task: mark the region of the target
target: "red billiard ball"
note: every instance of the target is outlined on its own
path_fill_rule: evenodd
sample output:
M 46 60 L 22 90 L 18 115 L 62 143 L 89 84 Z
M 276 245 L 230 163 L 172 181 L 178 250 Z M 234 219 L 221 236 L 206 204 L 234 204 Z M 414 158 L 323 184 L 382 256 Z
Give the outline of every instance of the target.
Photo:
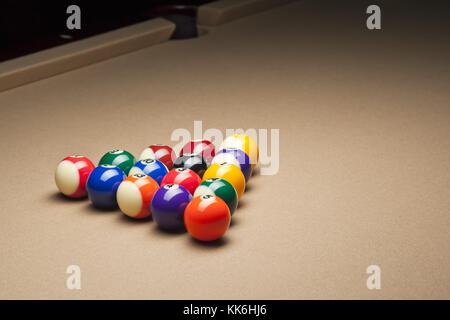
M 201 182 L 200 176 L 192 170 L 184 168 L 176 168 L 168 172 L 166 176 L 162 179 L 161 186 L 169 184 L 177 184 L 182 186 L 189 191 L 192 196 Z
M 70 198 L 81 198 L 87 196 L 86 184 L 89 174 L 93 171 L 95 167 L 91 160 L 86 157 L 78 155 L 70 156 L 63 159 L 58 165 L 55 172 L 55 182 L 60 192 Z
M 202 195 L 194 198 L 187 206 L 185 210 L 184 217 L 185 226 L 190 235 L 197 240 L 206 241 L 211 241 L 219 239 L 225 234 L 229 227 L 231 219 L 230 211 L 226 203 L 221 198 L 210 195 Z
M 173 163 L 176 158 L 176 155 L 172 148 L 169 146 L 161 144 L 154 144 L 144 149 L 140 156 L 139 160 L 144 160 L 149 159 L 158 160 L 164 164 L 169 170 L 173 167 Z
M 215 155 L 215 147 L 213 143 L 211 141 L 207 140 L 192 140 L 184 145 L 182 149 L 180 150 L 180 154 L 178 155 L 182 156 L 185 154 L 198 154 L 202 156 L 204 158 L 208 165 L 210 164 L 212 160 Z

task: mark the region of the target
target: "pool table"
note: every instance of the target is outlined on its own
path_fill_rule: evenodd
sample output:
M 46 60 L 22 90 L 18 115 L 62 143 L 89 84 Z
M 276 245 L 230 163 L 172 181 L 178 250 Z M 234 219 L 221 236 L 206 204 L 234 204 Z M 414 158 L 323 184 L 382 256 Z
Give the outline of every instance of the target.
M 377 1 L 382 10 L 382 30 L 368 30 L 366 25 L 368 1 L 286 1 L 281 5 L 253 0 L 241 9 L 236 1 L 222 0 L 199 9 L 200 36 L 192 39 L 168 40 L 174 26 L 163 18 L 148 22 L 158 31 L 141 30 L 139 25 L 119 34 L 126 44 L 123 48 L 107 35 L 108 47 L 95 44 L 106 36 L 92 37 L 83 42 L 55 48 L 37 55 L 50 57 L 44 64 L 30 63 L 37 56 L 27 56 L 0 64 L 0 70 L 6 70 L 0 78 L 0 135 L 2 178 L 0 197 L 0 299 L 450 299 L 450 49 L 448 21 L 441 18 L 439 7 L 430 8 L 423 2 L 406 11 L 401 2 Z M 193 132 L 195 121 L 202 121 L 203 130 L 214 127 L 222 132 L 230 128 L 279 130 L 279 141 L 272 141 L 279 152 L 279 166 L 275 173 L 263 174 L 264 163 L 250 180 L 225 238 L 208 244 L 195 241 L 186 233 L 167 233 L 158 229 L 152 220 L 133 221 L 117 210 L 107 212 L 95 210 L 87 199 L 75 201 L 60 196 L 54 182 L 54 171 L 59 161 L 69 154 L 84 154 L 96 162 L 109 149 L 124 148 L 137 156 L 150 143 L 176 144 L 171 135 L 179 127 Z M 66 285 L 69 265 L 79 265 L 81 272 L 81 290 L 69 290 Z M 369 266 L 379 266 L 381 288 L 368 290 Z M 129 30 L 141 38 L 137 43 Z

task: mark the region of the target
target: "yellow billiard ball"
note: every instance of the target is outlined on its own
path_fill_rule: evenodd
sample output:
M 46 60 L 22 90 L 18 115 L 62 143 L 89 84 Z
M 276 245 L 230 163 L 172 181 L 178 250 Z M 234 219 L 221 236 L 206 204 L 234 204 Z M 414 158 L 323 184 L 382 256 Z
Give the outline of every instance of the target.
M 259 158 L 259 150 L 258 146 L 254 140 L 250 136 L 243 134 L 233 134 L 225 139 L 221 145 L 219 149 L 236 148 L 241 150 L 245 152 L 249 156 L 252 169 L 253 170 L 258 162 Z

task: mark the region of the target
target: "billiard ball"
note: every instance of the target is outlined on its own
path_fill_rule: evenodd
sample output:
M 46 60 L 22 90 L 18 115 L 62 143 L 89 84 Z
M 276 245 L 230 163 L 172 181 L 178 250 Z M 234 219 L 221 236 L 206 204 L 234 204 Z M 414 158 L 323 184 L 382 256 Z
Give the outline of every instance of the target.
M 228 229 L 231 221 L 231 216 L 229 208 L 221 198 L 210 195 L 202 195 L 204 196 L 194 197 L 192 201 L 186 206 L 184 217 L 185 226 L 189 234 L 194 238 L 201 241 L 213 241 L 222 237 Z
M 176 156 L 176 155 L 173 149 L 169 146 L 161 144 L 154 144 L 144 149 L 139 158 L 141 160 L 149 159 L 153 159 L 161 161 L 168 169 L 168 170 L 172 169 L 174 160 L 175 160 Z
M 116 149 L 110 151 L 103 155 L 99 162 L 99 165 L 114 165 L 118 167 L 124 171 L 124 173 L 128 175 L 128 174 L 130 170 L 133 166 L 135 162 L 135 159 L 133 155 L 129 152 L 124 150 Z
M 200 176 L 193 171 L 189 169 L 183 168 L 172 169 L 162 180 L 161 185 L 162 186 L 169 184 L 177 184 L 187 189 L 192 195 L 201 182 Z
M 153 219 L 160 228 L 170 231 L 184 230 L 184 212 L 187 205 L 191 201 L 192 197 L 188 190 L 182 186 L 177 184 L 168 184 L 159 188 L 155 193 L 151 202 L 151 210 Z
M 92 171 L 88 178 L 86 186 L 87 192 L 90 200 L 94 206 L 100 209 L 113 209 L 117 207 L 116 194 L 118 188 L 120 184 L 126 177 L 126 176 L 122 169 L 113 165 L 100 165 Z
M 195 154 L 186 153 L 175 160 L 173 167 L 176 168 L 185 168 L 190 169 L 197 173 L 200 177 L 202 177 L 208 166 L 206 162 L 202 157 L 202 156 Z
M 237 148 L 245 152 L 249 156 L 252 169 L 254 169 L 259 159 L 259 150 L 258 146 L 254 140 L 250 136 L 243 134 L 233 134 L 225 139 L 221 145 L 219 149 Z
M 229 182 L 224 179 L 220 178 L 211 178 L 202 182 L 196 190 L 193 196 L 196 197 L 206 195 L 216 196 L 222 199 L 227 205 L 230 211 L 232 216 L 238 205 L 238 200 L 237 193 L 233 186 Z
M 231 164 L 226 163 L 222 164 L 216 163 L 210 166 L 206 171 L 203 177 L 203 182 L 211 178 L 222 178 L 228 181 L 235 189 L 237 193 L 239 199 L 240 199 L 245 189 L 245 178 L 242 172 L 238 166 Z
M 70 156 L 63 159 L 57 166 L 54 177 L 57 187 L 61 193 L 70 198 L 81 198 L 87 196 L 86 187 L 86 182 L 89 175 L 95 167 L 93 163 L 86 157 L 78 155 Z
M 223 149 L 219 151 L 213 159 L 211 163 L 228 163 L 233 164 L 239 167 L 243 173 L 246 181 L 247 182 L 251 176 L 252 172 L 252 169 L 248 155 L 243 151 L 239 149 L 235 148 L 230 148 L 226 149 Z
M 159 188 L 158 184 L 154 179 L 144 174 L 136 173 L 129 176 L 123 181 L 120 184 L 117 190 L 116 198 L 120 210 L 126 215 L 133 218 L 140 219 L 145 218 L 151 215 L 150 204 L 152 198 L 154 194 Z
M 192 140 L 184 145 L 180 151 L 179 155 L 182 156 L 185 154 L 199 154 L 200 156 L 204 158 L 208 165 L 212 162 L 211 161 L 215 154 L 215 147 L 213 143 L 211 141 L 207 140 Z
M 169 171 L 163 163 L 158 160 L 151 159 L 139 160 L 130 170 L 129 175 L 137 173 L 142 173 L 149 176 L 155 180 L 159 185 L 163 178 Z

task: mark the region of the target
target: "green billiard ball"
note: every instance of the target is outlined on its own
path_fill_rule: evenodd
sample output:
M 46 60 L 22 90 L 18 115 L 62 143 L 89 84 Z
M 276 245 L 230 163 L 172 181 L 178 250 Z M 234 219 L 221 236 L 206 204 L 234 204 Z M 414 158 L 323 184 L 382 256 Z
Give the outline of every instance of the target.
M 103 155 L 99 162 L 99 165 L 114 165 L 122 169 L 125 173 L 127 175 L 132 167 L 134 166 L 135 162 L 135 157 L 129 152 L 124 150 L 116 149 L 110 151 Z
M 237 207 L 238 203 L 238 198 L 237 193 L 235 189 L 227 180 L 220 178 L 211 178 L 203 181 L 196 190 L 193 197 L 199 196 L 208 195 L 216 196 L 222 199 L 226 203 L 230 210 L 230 213 L 233 214 Z

